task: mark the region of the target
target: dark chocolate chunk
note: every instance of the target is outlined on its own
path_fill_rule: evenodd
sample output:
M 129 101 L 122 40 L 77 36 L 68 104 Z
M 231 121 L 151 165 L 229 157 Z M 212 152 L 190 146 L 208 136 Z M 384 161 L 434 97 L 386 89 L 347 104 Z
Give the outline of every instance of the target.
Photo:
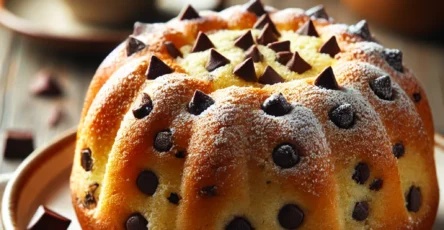
M 335 77 L 334 73 L 331 67 L 327 67 L 319 74 L 314 82 L 314 86 L 315 85 L 322 88 L 334 90 L 338 90 L 340 89 Z
M 252 35 L 251 30 L 249 30 L 244 34 L 235 40 L 235 41 L 234 45 L 244 50 L 246 50 L 253 45 L 254 45 L 254 39 Z
M 294 54 L 288 51 L 283 51 L 285 52 L 279 52 L 277 53 L 277 57 L 276 62 L 277 60 L 280 64 L 285 65 L 287 64 L 292 57 L 293 55 Z
M 365 40 L 369 41 L 373 41 L 373 40 L 368 24 L 366 20 L 362 20 L 357 23 L 357 24 L 349 26 L 348 30 L 350 34 L 356 35 L 359 36 Z
M 267 66 L 263 74 L 259 77 L 258 82 L 262 84 L 270 84 L 270 85 L 283 82 L 285 81 L 272 67 L 268 66 Z
M 26 157 L 34 151 L 34 143 L 33 136 L 32 132 L 23 130 L 9 130 L 4 133 L 4 156 L 6 159 L 19 160 L 25 159 Z
M 270 43 L 274 42 L 278 40 L 276 36 L 273 32 L 268 23 L 262 30 L 259 35 L 257 39 L 257 43 L 262 45 L 266 45 Z
M 275 51 L 276 52 L 290 51 L 290 41 L 286 40 L 287 41 L 279 41 L 268 44 L 267 47 Z
M 392 100 L 393 94 L 392 85 L 390 77 L 391 76 L 385 75 L 383 76 L 382 76 L 370 81 L 369 83 L 372 90 L 380 99 L 387 100 Z
M 153 55 L 151 58 L 149 67 L 146 74 L 147 78 L 148 79 L 152 80 L 163 75 L 168 74 L 173 72 L 173 71 L 170 67 L 157 57 Z
M 415 103 L 417 103 L 421 101 L 422 97 L 420 93 L 418 92 L 419 93 L 414 93 L 413 95 L 413 99 Z
M 408 211 L 413 212 L 418 212 L 421 206 L 422 202 L 422 197 L 421 193 L 420 188 L 415 186 L 411 186 L 406 197 L 407 206 Z
M 42 205 L 40 205 L 34 215 L 27 227 L 28 230 L 45 230 L 49 229 L 54 230 L 67 230 L 71 222 L 71 220 L 53 211 Z
M 261 62 L 263 60 L 263 56 L 260 52 L 257 46 L 258 45 L 253 45 L 247 50 L 246 55 L 246 59 L 251 58 L 252 58 L 253 62 Z
M 403 59 L 403 54 L 400 50 L 396 49 L 384 49 L 383 54 L 384 58 L 389 65 L 394 69 L 397 71 L 402 73 L 403 71 L 403 63 L 402 65 Z
M 96 207 L 96 200 L 94 196 L 94 193 L 90 191 L 88 191 L 85 196 L 84 200 L 83 201 L 83 206 L 88 209 L 92 209 L 92 208 Z
M 166 199 L 168 199 L 170 203 L 177 205 L 179 204 L 180 198 L 177 193 L 170 193 L 170 196 Z
M 248 58 L 243 62 L 239 64 L 236 66 L 235 67 L 233 71 L 233 74 L 239 77 L 248 82 L 256 82 L 257 80 L 254 65 L 252 58 Z
M 184 151 L 179 151 L 175 153 L 175 157 L 178 158 L 185 158 L 186 154 L 186 152 Z
M 192 6 L 188 4 L 181 12 L 178 17 L 181 21 L 185 20 L 189 20 L 201 18 L 200 17 L 198 13 Z
M 318 34 L 316 29 L 315 28 L 312 20 L 308 20 L 303 26 L 298 29 L 296 33 L 302 35 L 317 37 L 319 37 L 319 34 Z
M 274 149 L 272 155 L 273 160 L 276 165 L 282 168 L 287 169 L 285 168 L 290 168 L 296 165 L 300 160 L 297 149 L 292 145 L 290 144 L 281 144 Z
M 151 196 L 155 193 L 159 183 L 158 178 L 154 172 L 148 170 L 144 170 L 138 175 L 136 183 L 140 191 L 145 194 Z
M 253 27 L 256 29 L 260 29 L 264 28 L 268 23 L 271 30 L 275 35 L 275 36 L 279 37 L 280 35 L 280 34 L 275 25 L 272 21 L 268 14 L 264 14 L 257 20 Z
M 279 223 L 283 228 L 288 229 L 295 229 L 299 227 L 302 223 L 304 219 L 304 213 L 297 205 L 291 204 L 287 204 L 281 208 L 278 214 L 278 219 Z
M 50 115 L 48 119 L 48 123 L 50 127 L 54 127 L 58 125 L 64 116 L 63 110 L 58 106 L 52 108 Z
M 54 72 L 44 69 L 38 72 L 35 77 L 30 86 L 30 89 L 31 93 L 37 96 L 48 97 L 57 97 L 62 95 L 63 93 L 60 85 Z
M 405 153 L 405 148 L 402 142 L 399 142 L 395 144 L 392 148 L 393 153 L 396 158 L 398 158 L 402 157 Z
M 214 185 L 209 185 L 211 186 L 206 186 L 201 188 L 199 192 L 201 196 L 206 197 L 213 197 L 217 195 L 217 187 Z
M 305 11 L 305 14 L 311 18 L 314 19 L 322 19 L 329 20 L 329 17 L 325 10 L 324 6 L 323 5 L 320 5 L 313 7 Z
M 230 63 L 230 60 L 225 57 L 214 49 L 211 49 L 210 54 L 210 58 L 207 63 L 205 69 L 210 72 L 218 68 L 226 65 Z
M 165 46 L 167 51 L 171 57 L 175 58 L 179 57 L 183 57 L 183 56 L 181 52 L 174 44 L 175 43 L 169 42 L 171 41 L 168 41 L 164 42 L 164 44 Z
M 166 152 L 170 151 L 173 145 L 173 138 L 171 130 L 168 129 L 160 132 L 156 134 L 154 141 L 154 147 L 157 151 L 162 152 Z
M 368 165 L 368 164 L 360 162 L 356 165 L 354 173 L 352 176 L 352 179 L 356 181 L 359 184 L 363 184 L 367 181 L 370 176 L 370 169 Z
M 280 94 L 274 94 L 267 98 L 262 105 L 262 110 L 263 108 L 264 112 L 270 115 L 277 116 L 282 116 L 289 113 L 293 108 L 291 104 L 289 103 L 288 102 L 282 94 L 283 93 L 278 93 Z
M 193 47 L 191 51 L 191 53 L 204 51 L 215 47 L 214 45 L 206 34 L 202 32 L 199 32 L 198 36 Z
M 225 230 L 253 230 L 253 228 L 248 220 L 242 217 L 235 217 L 225 228 Z
M 141 119 L 149 115 L 153 109 L 153 104 L 151 99 L 149 95 L 145 93 L 142 93 L 142 94 L 137 100 L 132 110 L 134 117 L 138 119 Z
M 337 36 L 332 36 L 328 41 L 323 44 L 319 51 L 320 53 L 329 54 L 330 56 L 330 57 L 334 58 L 336 54 L 340 52 L 341 50 L 337 42 L 336 37 Z
M 81 165 L 84 169 L 86 171 L 91 171 L 93 166 L 92 152 L 90 148 L 85 148 L 81 150 Z
M 383 180 L 379 178 L 377 178 L 373 180 L 369 186 L 369 189 L 374 191 L 378 191 L 382 188 L 383 184 Z
M 253 13 L 258 17 L 266 13 L 265 9 L 261 1 L 259 0 L 250 0 L 246 5 L 247 12 L 248 11 Z
M 138 39 L 134 36 L 130 35 L 127 42 L 127 46 L 126 50 L 127 52 L 127 56 L 130 56 L 146 48 L 146 44 L 142 42 L 142 41 Z
M 130 216 L 126 222 L 125 227 L 126 225 L 126 230 L 148 230 L 148 222 L 141 214 L 137 213 Z
M 291 59 L 288 61 L 286 65 L 290 70 L 299 74 L 301 74 L 312 68 L 310 64 L 305 61 L 302 57 L 300 57 L 299 53 L 296 51 L 293 55 Z
M 345 129 L 351 128 L 354 125 L 355 121 L 355 113 L 353 108 L 350 104 L 346 103 L 343 104 L 336 107 L 330 111 L 329 116 L 330 119 L 337 127 Z
M 368 217 L 369 213 L 369 206 L 367 202 L 365 201 L 361 201 L 363 202 L 356 202 L 352 215 L 352 218 L 358 221 L 362 221 L 366 219 Z
M 196 90 L 191 100 L 188 105 L 188 110 L 191 114 L 198 115 L 199 115 L 208 108 L 216 102 L 208 95 L 199 90 Z

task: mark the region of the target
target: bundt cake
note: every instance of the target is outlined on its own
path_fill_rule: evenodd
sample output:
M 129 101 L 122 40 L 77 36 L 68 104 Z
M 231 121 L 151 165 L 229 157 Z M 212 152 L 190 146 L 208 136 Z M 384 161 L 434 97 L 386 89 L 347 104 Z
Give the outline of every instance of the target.
M 321 5 L 305 11 L 295 8 L 280 10 L 265 6 L 259 1 L 250 1 L 244 5 L 231 7 L 220 12 L 204 11 L 198 12 L 190 6 L 186 7 L 177 18 L 165 23 L 148 24 L 136 23 L 134 33 L 108 56 L 97 70 L 87 94 L 77 136 L 77 142 L 70 184 L 73 204 L 83 229 L 145 229 L 156 230 L 179 229 L 183 230 L 214 229 L 241 230 L 256 229 L 430 229 L 434 223 L 439 198 L 433 148 L 433 124 L 426 95 L 411 71 L 402 65 L 402 51 L 383 47 L 374 39 L 365 20 L 351 26 L 335 23 Z

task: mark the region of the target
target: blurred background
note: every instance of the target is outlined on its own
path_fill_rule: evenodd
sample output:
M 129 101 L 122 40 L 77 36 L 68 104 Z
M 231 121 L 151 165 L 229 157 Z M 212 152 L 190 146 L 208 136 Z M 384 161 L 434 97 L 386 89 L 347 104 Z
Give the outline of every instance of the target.
M 41 146 L 78 123 L 85 93 L 95 70 L 106 55 L 132 32 L 133 21 L 152 22 L 162 22 L 174 17 L 186 3 L 190 3 L 197 9 L 219 9 L 232 5 L 246 3 L 244 0 L 118 0 L 0 0 L 0 131 L 13 130 L 22 130 L 33 133 L 35 147 Z M 443 8 L 438 0 L 302 0 L 263 0 L 264 3 L 279 9 L 293 7 L 306 9 L 319 4 L 325 5 L 328 14 L 338 22 L 353 24 L 363 18 L 368 20 L 373 34 L 385 47 L 401 49 L 404 54 L 404 64 L 413 69 L 426 90 L 433 112 L 436 130 L 444 133 L 444 97 L 442 91 L 444 84 L 444 14 L 438 11 Z M 14 170 L 21 160 L 6 159 L 0 154 L 0 172 L 9 172 Z M 49 86 L 59 88 L 58 92 L 46 92 Z M 1 141 L 0 150 L 5 145 Z

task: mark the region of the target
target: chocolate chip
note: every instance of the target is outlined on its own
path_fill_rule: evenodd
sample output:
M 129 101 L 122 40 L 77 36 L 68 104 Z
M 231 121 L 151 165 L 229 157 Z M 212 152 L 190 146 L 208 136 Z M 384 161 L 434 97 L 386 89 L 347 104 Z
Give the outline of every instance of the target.
M 280 93 L 278 94 L 274 94 L 267 98 L 262 105 L 262 108 L 264 111 L 266 113 L 273 116 L 282 116 L 289 113 L 293 108 L 291 104 L 287 102 L 287 101 L 284 96 Z
M 145 93 L 142 93 L 142 94 L 137 100 L 133 109 L 132 110 L 134 117 L 138 119 L 141 119 L 149 115 L 153 109 L 153 104 L 151 99 L 149 95 Z
M 392 85 L 391 81 L 390 76 L 386 75 L 379 77 L 369 82 L 370 86 L 370 87 L 373 91 L 380 99 L 387 100 L 392 100 L 393 93 L 392 92 Z
M 185 158 L 186 154 L 186 152 L 184 151 L 179 151 L 175 153 L 175 157 L 178 158 Z
M 189 20 L 201 18 L 200 17 L 198 13 L 192 6 L 188 4 L 181 12 L 178 17 L 181 21 L 185 20 Z
M 163 75 L 168 74 L 173 72 L 173 71 L 170 67 L 157 57 L 153 55 L 154 56 L 151 56 L 150 64 L 146 74 L 147 78 L 148 79 L 152 80 Z
M 62 95 L 63 93 L 59 82 L 55 73 L 45 69 L 38 71 L 30 86 L 30 89 L 31 93 L 37 96 L 46 97 L 57 97 Z
M 377 178 L 373 180 L 369 186 L 369 189 L 374 191 L 378 191 L 382 188 L 383 184 L 383 180 L 379 178 Z
M 417 103 L 421 101 L 422 97 L 420 93 L 414 93 L 413 95 L 413 99 L 415 103 Z
M 246 219 L 242 217 L 235 217 L 225 228 L 225 230 L 253 230 L 253 229 L 249 221 Z
M 292 56 L 292 57 L 288 62 L 286 65 L 290 70 L 299 74 L 301 74 L 312 68 L 310 64 L 305 61 L 302 57 L 300 57 L 299 53 L 296 51 Z
M 287 41 L 279 41 L 268 44 L 267 47 L 275 51 L 275 52 L 290 51 L 290 41 L 286 40 Z
M 267 66 L 263 74 L 259 77 L 258 82 L 262 84 L 270 84 L 270 85 L 283 82 L 285 81 L 272 67 L 268 66 Z
M 296 205 L 292 204 L 287 204 L 281 208 L 278 215 L 278 219 L 281 226 L 286 229 L 295 229 L 301 225 L 304 219 L 304 214 L 302 210 Z
M 42 205 L 40 205 L 36 211 L 31 221 L 26 229 L 31 230 L 41 230 L 45 229 L 58 230 L 67 230 L 71 222 L 71 220 L 53 211 Z
M 329 17 L 325 10 L 324 6 L 323 5 L 320 5 L 313 7 L 305 11 L 305 14 L 311 18 L 314 19 L 322 19 L 329 20 Z
M 230 63 L 230 60 L 225 57 L 214 49 L 211 49 L 210 54 L 210 58 L 207 63 L 205 69 L 210 72 L 218 68 L 226 65 Z
M 96 207 L 96 200 L 93 193 L 89 192 L 87 192 L 84 199 L 83 204 L 84 207 L 88 209 L 92 209 L 92 208 Z
M 358 221 L 362 221 L 366 219 L 368 219 L 367 218 L 369 214 L 369 206 L 367 202 L 365 201 L 361 201 L 363 202 L 356 202 L 352 215 L 352 218 Z
M 319 36 L 316 29 L 315 28 L 312 20 L 308 20 L 303 26 L 298 29 L 296 33 L 302 35 L 317 37 L 319 37 Z
M 418 212 L 421 206 L 422 202 L 422 197 L 421 193 L 420 188 L 415 186 L 411 186 L 408 193 L 406 197 L 407 206 L 408 211 L 413 212 Z
M 137 213 L 130 216 L 126 222 L 126 230 L 148 230 L 148 222 L 141 214 Z
M 169 152 L 173 145 L 172 134 L 171 130 L 168 129 L 160 132 L 156 134 L 154 141 L 154 147 L 157 151 L 162 152 Z
M 171 41 L 168 41 L 164 42 L 164 44 L 165 46 L 167 51 L 171 57 L 175 58 L 179 57 L 183 57 L 183 56 L 181 52 L 174 44 L 175 43 L 169 42 Z
M 336 107 L 330 111 L 329 116 L 330 119 L 337 127 L 345 129 L 351 128 L 354 125 L 355 121 L 355 115 L 353 107 L 350 104 L 346 103 Z
M 251 30 L 248 30 L 247 32 L 238 38 L 236 39 L 234 44 L 235 46 L 240 48 L 244 50 L 246 50 L 253 45 L 254 45 L 254 39 L 252 35 Z
M 202 32 L 199 32 L 198 36 L 193 47 L 191 51 L 191 53 L 204 51 L 215 47 L 214 45 L 206 34 Z
M 201 188 L 199 193 L 200 193 L 201 196 L 206 197 L 213 197 L 217 195 L 217 187 L 214 185 L 209 185 L 211 186 L 206 186 Z
M 288 51 L 283 51 L 285 52 L 279 52 L 277 53 L 277 57 L 276 62 L 277 60 L 280 64 L 285 65 L 286 65 L 291 58 L 292 58 L 293 55 L 294 54 Z
M 341 50 L 337 42 L 336 37 L 337 36 L 332 36 L 328 41 L 324 43 L 320 49 L 320 53 L 329 54 L 330 56 L 330 57 L 334 58 L 336 54 L 340 52 Z
M 386 61 L 391 67 L 397 71 L 402 73 L 403 71 L 403 64 L 402 66 L 403 59 L 403 55 L 401 51 L 397 49 L 385 49 L 382 53 Z
M 405 153 L 405 148 L 402 142 L 399 142 L 395 144 L 392 148 L 393 153 L 396 158 L 398 158 L 402 157 Z
M 142 41 L 138 39 L 134 36 L 130 35 L 127 42 L 127 49 L 126 47 L 127 55 L 128 57 L 146 48 L 146 44 L 142 42 Z
M 145 194 L 151 196 L 155 193 L 159 183 L 158 178 L 154 172 L 148 170 L 144 170 L 138 175 L 136 183 L 140 191 Z
M 253 13 L 257 16 L 260 16 L 266 13 L 266 12 L 262 3 L 260 0 L 251 0 L 253 1 L 249 1 L 246 5 L 246 10 Z
M 273 33 L 276 36 L 280 36 L 280 34 L 275 25 L 272 21 L 268 14 L 264 14 L 257 20 L 253 27 L 256 29 L 260 29 L 264 28 L 268 23 L 270 28 L 270 29 Z
M 259 35 L 257 39 L 257 42 L 262 45 L 266 45 L 270 43 L 274 42 L 278 40 L 276 36 L 273 32 L 268 23 L 262 30 Z
M 191 114 L 198 115 L 199 115 L 208 108 L 216 102 L 208 95 L 199 90 L 196 90 L 191 100 L 188 105 L 188 110 Z
M 352 176 L 352 179 L 356 181 L 359 184 L 363 184 L 367 181 L 370 176 L 370 170 L 369 166 L 365 163 L 364 163 L 361 162 L 356 165 L 354 173 Z
M 50 115 L 48 119 L 48 123 L 50 127 L 54 127 L 58 125 L 61 121 L 64 116 L 63 110 L 58 106 L 52 108 Z
M 32 132 L 24 130 L 9 130 L 4 133 L 4 150 L 3 154 L 6 159 L 17 160 L 22 160 L 31 154 L 34 150 L 34 143 L 33 136 Z
M 315 85 L 322 88 L 333 90 L 338 90 L 340 89 L 335 77 L 334 73 L 331 67 L 327 67 L 319 74 L 314 82 L 314 86 Z
M 260 52 L 257 46 L 258 45 L 254 45 L 250 47 L 251 48 L 247 50 L 246 55 L 246 59 L 251 58 L 252 58 L 253 62 L 261 62 L 263 60 L 263 56 Z
M 81 150 L 81 165 L 84 169 L 86 171 L 91 171 L 93 166 L 93 162 L 91 149 L 89 148 L 85 148 Z
M 233 71 L 233 74 L 239 77 L 248 82 L 256 82 L 257 80 L 254 65 L 252 58 L 248 58 L 243 62 L 239 64 L 236 66 L 235 67 Z
M 168 199 L 170 203 L 177 205 L 179 204 L 180 198 L 177 193 L 170 193 L 170 196 L 166 199 Z
M 276 165 L 282 168 L 287 169 L 285 168 L 290 168 L 296 165 L 300 160 L 297 149 L 292 145 L 290 144 L 281 144 L 274 149 L 272 155 L 273 160 Z
M 356 25 L 351 25 L 348 29 L 349 33 L 355 35 L 359 36 L 365 40 L 369 41 L 373 41 L 373 40 L 368 24 L 366 20 L 362 20 L 355 24 Z

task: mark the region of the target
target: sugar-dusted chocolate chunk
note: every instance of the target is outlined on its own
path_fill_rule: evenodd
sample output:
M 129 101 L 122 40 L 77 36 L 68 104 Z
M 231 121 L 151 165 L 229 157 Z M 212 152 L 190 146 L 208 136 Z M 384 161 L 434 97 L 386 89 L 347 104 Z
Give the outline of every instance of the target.
M 272 21 L 268 14 L 264 14 L 257 20 L 253 27 L 256 29 L 260 29 L 264 28 L 268 23 L 269 25 L 269 26 L 272 31 L 275 35 L 279 37 L 280 35 L 280 34 L 275 25 Z
M 267 47 L 275 51 L 275 52 L 290 51 L 290 41 L 288 40 L 284 41 L 279 41 L 268 44 Z
M 412 96 L 415 103 L 419 103 L 421 101 L 422 97 L 420 93 L 418 92 L 415 93 L 414 92 Z
M 407 194 L 406 198 L 407 206 L 406 206 L 409 212 L 418 212 L 421 206 L 422 202 L 422 197 L 420 188 L 416 186 L 411 186 Z
M 191 100 L 188 105 L 188 110 L 191 114 L 198 115 L 199 115 L 216 102 L 210 97 L 210 96 L 199 90 L 196 90 Z
M 145 93 L 142 93 L 138 98 L 135 103 L 134 107 L 132 108 L 132 112 L 135 118 L 137 119 L 141 119 L 149 115 L 153 109 L 153 104 L 151 99 L 149 95 Z
M 136 182 L 137 186 L 141 192 L 147 195 L 152 196 L 156 192 L 159 182 L 157 175 L 153 172 L 149 170 L 143 170 L 138 176 Z
M 272 155 L 273 160 L 276 165 L 284 169 L 293 167 L 294 166 L 300 161 L 300 158 L 297 150 L 294 145 L 288 144 L 281 144 L 274 149 Z
M 199 52 L 207 50 L 215 47 L 214 45 L 206 34 L 202 32 L 199 32 L 198 36 L 192 49 L 191 52 Z
M 292 58 L 288 61 L 286 65 L 290 70 L 299 74 L 301 74 L 311 69 L 312 68 L 310 64 L 305 61 L 302 57 L 301 58 L 299 54 L 296 50 L 292 56 Z
M 37 96 L 48 97 L 57 97 L 62 95 L 63 94 L 61 86 L 59 82 L 55 73 L 51 71 L 46 69 L 42 69 L 37 73 L 35 77 L 32 81 L 30 87 L 30 89 L 31 93 Z
M 336 37 L 337 36 L 332 36 L 329 40 L 322 45 L 319 51 L 320 53 L 329 54 L 330 57 L 334 58 L 336 54 L 340 52 L 341 50 L 337 42 Z
M 230 63 L 230 60 L 225 57 L 214 49 L 211 49 L 210 54 L 210 58 L 207 63 L 205 69 L 210 72 L 218 68 L 226 65 Z
M 173 137 L 172 133 L 170 129 L 166 129 L 168 130 L 164 130 L 157 133 L 154 140 L 154 147 L 157 151 L 162 152 L 166 152 L 170 151 L 173 145 Z
M 211 186 L 206 186 L 201 188 L 199 192 L 200 196 L 207 197 L 213 197 L 217 195 L 217 186 L 215 185 L 209 185 Z
M 382 188 L 383 184 L 383 180 L 379 178 L 376 178 L 370 183 L 369 188 L 369 189 L 374 191 L 378 191 Z
M 258 45 L 253 45 L 247 50 L 246 55 L 246 59 L 251 58 L 252 58 L 253 62 L 261 62 L 263 60 L 263 56 L 260 52 L 257 46 Z
M 31 131 L 23 130 L 8 130 L 3 134 L 4 142 L 4 156 L 6 159 L 19 160 L 25 159 L 26 157 L 34 151 L 34 142 L 33 135 Z
M 358 221 L 363 221 L 368 218 L 369 212 L 369 206 L 367 202 L 365 201 L 361 201 L 363 202 L 356 202 L 355 205 L 354 209 L 352 213 L 352 218 Z
M 368 165 L 368 164 L 361 162 L 355 166 L 354 174 L 352 175 L 352 179 L 358 183 L 359 184 L 363 184 L 367 181 L 370 176 L 370 169 Z
M 329 113 L 329 117 L 330 119 L 337 127 L 345 129 L 351 128 L 354 125 L 355 121 L 355 113 L 353 108 L 350 104 L 346 103 L 344 103 L 332 109 Z
M 338 90 L 340 89 L 335 77 L 334 73 L 331 67 L 327 67 L 319 74 L 314 82 L 314 86 L 315 85 L 322 88 L 334 90 Z
M 136 214 L 131 215 L 127 220 L 125 224 L 126 230 L 148 230 L 148 223 L 149 223 L 140 213 L 136 213 Z
M 262 84 L 273 84 L 280 83 L 285 81 L 272 67 L 268 66 L 267 66 L 263 74 L 259 77 L 258 82 Z
M 396 142 L 394 146 L 393 144 L 392 151 L 393 153 L 396 158 L 398 158 L 402 157 L 405 153 L 405 148 L 402 142 L 398 142 L 397 144 Z
M 42 205 L 38 207 L 38 208 L 27 227 L 28 230 L 64 230 L 68 229 L 69 225 L 71 224 L 71 220 L 57 213 Z
M 160 59 L 157 57 L 153 55 L 154 56 L 151 56 L 150 64 L 146 74 L 147 78 L 148 79 L 152 80 L 157 78 L 166 74 L 172 73 L 173 71 L 171 68 Z
M 252 230 L 254 229 L 251 224 L 246 218 L 242 217 L 235 217 L 234 219 L 230 221 L 230 222 L 225 228 L 225 230 Z
M 257 16 L 262 16 L 260 15 L 266 14 L 265 8 L 260 0 L 251 0 L 244 6 L 246 6 L 246 10 L 253 13 Z
M 50 114 L 48 120 L 48 124 L 51 128 L 56 126 L 60 123 L 64 116 L 64 113 L 61 107 L 57 106 L 56 106 L 51 109 Z
M 248 59 L 234 67 L 233 74 L 239 77 L 248 82 L 257 82 L 257 80 L 254 65 L 252 58 L 248 58 Z
M 396 49 L 384 49 L 383 53 L 382 53 L 386 61 L 391 67 L 397 71 L 402 73 L 403 71 L 403 54 L 400 50 Z
M 127 45 L 126 49 L 127 53 L 127 56 L 130 56 L 146 48 L 146 44 L 140 40 L 136 37 L 132 35 L 130 35 L 127 41 Z
M 234 45 L 244 50 L 246 50 L 253 45 L 254 45 L 254 39 L 250 29 L 248 31 L 235 40 Z
M 189 20 L 201 18 L 200 17 L 198 13 L 192 6 L 188 4 L 180 13 L 178 17 L 181 21 L 185 20 Z
M 329 17 L 325 10 L 325 7 L 323 5 L 320 5 L 313 7 L 305 11 L 305 14 L 311 18 L 316 19 L 322 19 L 329 20 Z
M 93 166 L 92 152 L 90 148 L 83 148 L 81 151 L 81 165 L 85 171 L 91 171 Z
M 177 205 L 179 204 L 180 198 L 178 194 L 176 193 L 170 193 L 170 196 L 167 198 L 170 203 Z
M 303 26 L 298 29 L 296 33 L 300 34 L 301 35 L 311 36 L 315 37 L 319 37 L 319 36 L 316 29 L 315 28 L 312 20 L 308 20 Z
M 179 57 L 183 57 L 183 56 L 180 50 L 170 41 L 166 41 L 165 43 L 164 41 L 164 44 L 166 48 L 167 51 L 171 57 L 175 58 Z
M 262 110 L 267 114 L 274 116 L 282 116 L 287 114 L 293 109 L 292 105 L 288 102 L 282 94 L 283 93 L 278 93 L 280 94 L 274 94 L 267 98 L 262 105 Z
M 286 51 L 282 52 L 278 52 L 277 55 L 276 62 L 277 60 L 280 64 L 285 65 L 286 65 L 291 58 L 292 58 L 293 55 L 294 54 L 289 51 Z
M 293 204 L 287 204 L 280 209 L 278 215 L 278 220 L 280 225 L 285 229 L 295 229 L 299 227 L 302 223 L 304 219 L 304 213 L 297 205 Z
M 356 35 L 368 41 L 373 41 L 373 40 L 368 24 L 366 20 L 362 20 L 360 21 L 354 25 L 349 26 L 348 31 L 351 34 Z
M 372 90 L 380 99 L 387 100 L 392 100 L 393 93 L 392 84 L 390 76 L 386 75 L 377 78 L 370 81 L 369 83 Z
M 271 30 L 270 24 L 267 24 L 262 30 L 259 35 L 257 39 L 258 44 L 265 45 L 266 45 L 273 42 L 277 41 L 278 39 L 275 33 L 273 33 L 272 28 Z

